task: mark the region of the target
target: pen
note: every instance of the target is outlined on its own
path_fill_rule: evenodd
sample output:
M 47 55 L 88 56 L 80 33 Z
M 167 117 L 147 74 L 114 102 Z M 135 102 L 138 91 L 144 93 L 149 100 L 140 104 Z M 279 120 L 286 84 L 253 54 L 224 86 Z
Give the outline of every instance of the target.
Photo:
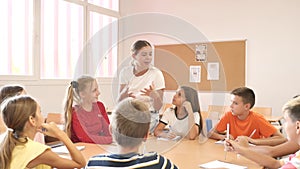
M 227 123 L 226 136 L 227 139 L 229 139 L 229 123 Z M 225 159 L 226 161 L 227 152 L 226 150 L 225 153 Z
M 252 133 L 251 133 L 249 137 L 251 138 L 254 134 L 255 134 L 256 130 L 255 128 Z

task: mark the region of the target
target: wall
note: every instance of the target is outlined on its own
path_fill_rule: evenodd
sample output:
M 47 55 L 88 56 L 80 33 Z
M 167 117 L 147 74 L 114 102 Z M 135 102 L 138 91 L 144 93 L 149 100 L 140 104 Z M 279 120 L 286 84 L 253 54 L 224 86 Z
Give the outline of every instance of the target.
M 65 97 L 67 88 L 69 86 L 70 82 L 71 81 L 56 80 L 52 81 L 48 80 L 40 81 L 31 81 L 27 80 L 15 81 L 1 81 L 4 79 L 0 79 L 0 87 L 5 84 L 20 84 L 24 86 L 28 94 L 29 94 L 35 98 L 36 98 L 40 105 L 43 116 L 46 117 L 48 112 L 54 112 L 61 113 L 63 112 L 64 102 Z M 103 80 L 98 80 L 100 93 L 99 100 L 100 100 L 105 103 L 105 105 L 108 109 L 112 109 L 114 105 L 111 93 L 112 89 L 111 84 L 111 80 L 107 80 L 105 79 Z
M 300 58 L 299 42 L 300 36 L 300 24 L 299 20 L 300 14 L 299 10 L 300 6 L 300 1 L 296 0 L 283 1 L 281 0 L 266 0 L 262 1 L 256 0 L 245 0 L 241 1 L 235 0 L 189 0 L 185 1 L 177 0 L 154 0 L 150 1 L 144 0 L 121 0 L 121 15 L 126 17 L 136 14 L 141 14 L 147 12 L 158 14 L 167 14 L 189 23 L 201 32 L 210 41 L 234 40 L 247 39 L 246 74 L 246 86 L 250 87 L 255 90 L 257 98 L 256 106 L 271 106 L 275 115 L 281 115 L 281 106 L 289 99 L 295 95 L 300 93 L 299 89 L 300 79 L 296 78 L 300 74 L 300 69 L 297 69 Z M 206 110 L 207 104 L 214 103 L 228 103 L 228 94 L 208 93 L 200 93 L 202 109 Z M 146 38 L 155 44 L 161 44 L 180 43 L 180 38 L 179 40 L 173 37 L 155 34 L 148 32 L 144 36 L 138 35 L 140 37 Z M 134 27 L 138 27 L 142 30 L 147 26 L 159 27 L 162 29 L 170 24 L 174 24 L 174 30 L 180 29 L 182 32 L 178 31 L 178 34 L 189 30 L 183 25 L 177 25 L 168 21 L 158 24 L 154 21 L 146 19 L 144 23 L 134 23 Z M 165 100 L 169 101 L 173 91 L 168 91 L 166 95 Z M 126 30 L 132 23 L 128 21 L 128 25 L 124 24 L 122 28 Z M 129 49 L 129 46 L 124 46 L 124 49 Z M 132 35 L 131 39 L 138 38 Z M 140 29 L 135 28 L 137 32 Z M 199 41 L 203 40 L 202 36 Z
M 168 14 L 189 23 L 202 33 L 204 37 L 211 41 L 236 40 L 247 39 L 246 76 L 246 84 L 255 90 L 257 97 L 257 106 L 269 106 L 273 107 L 273 113 L 280 115 L 282 105 L 290 98 L 295 95 L 300 93 L 299 89 L 300 79 L 296 78 L 300 73 L 298 66 L 300 59 L 299 41 L 300 37 L 300 24 L 299 20 L 300 14 L 300 0 L 294 0 L 285 1 L 281 0 L 245 0 L 241 1 L 237 0 L 189 0 L 185 1 L 179 0 L 120 0 L 121 12 L 121 16 L 128 16 L 139 13 L 150 12 L 154 12 L 164 14 Z M 0 79 L 0 86 L 4 84 L 15 83 L 24 84 L 30 94 L 37 98 L 41 104 L 44 115 L 48 112 L 62 112 L 62 104 L 65 94 L 65 90 L 70 81 L 60 81 L 56 82 L 48 81 L 7 81 L 4 79 Z M 177 39 L 155 34 L 148 33 L 146 34 L 136 34 L 132 36 L 125 37 L 120 49 L 120 60 L 128 62 L 130 45 L 134 40 L 139 38 L 148 39 L 155 44 L 162 44 L 179 43 Z M 111 85 L 111 80 L 105 79 L 100 79 L 99 83 L 101 94 L 99 99 L 103 101 L 108 108 L 112 109 L 115 103 L 112 95 L 117 89 Z M 208 93 L 200 93 L 201 106 L 202 110 L 207 110 L 207 104 L 229 104 L 229 95 L 226 93 Z M 149 20 L 143 20 L 145 22 L 133 23 L 134 31 L 138 31 L 137 27 L 149 26 Z M 180 34 L 187 31 L 185 25 L 179 26 L 175 23 L 173 27 L 175 28 L 169 31 L 181 29 L 176 33 Z M 164 98 L 165 102 L 170 102 L 175 91 L 167 91 Z M 153 28 L 163 28 L 172 23 L 165 22 L 157 25 L 152 25 Z M 126 34 L 129 25 L 121 25 L 121 34 Z M 186 42 L 197 42 L 197 37 Z M 202 36 L 199 40 L 203 40 Z

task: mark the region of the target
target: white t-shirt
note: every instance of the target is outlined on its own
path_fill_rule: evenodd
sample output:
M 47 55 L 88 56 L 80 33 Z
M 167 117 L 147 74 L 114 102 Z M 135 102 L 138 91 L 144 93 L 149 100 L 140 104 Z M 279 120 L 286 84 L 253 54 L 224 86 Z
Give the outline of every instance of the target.
M 162 118 L 159 120 L 162 122 L 168 125 L 165 127 L 169 128 L 177 135 L 184 137 L 188 132 L 189 131 L 188 124 L 188 116 L 182 119 L 178 119 L 175 114 L 175 109 L 173 108 L 168 108 L 163 114 Z M 199 125 L 200 117 L 198 112 L 194 112 L 193 115 L 194 113 L 195 124 Z
M 136 96 L 140 95 L 140 90 L 144 89 L 145 88 L 149 88 L 150 85 L 154 85 L 154 90 L 158 90 L 163 89 L 165 88 L 165 84 L 164 77 L 161 71 L 155 67 L 151 66 L 147 72 L 144 75 L 140 76 L 135 76 L 133 73 L 133 66 L 129 66 L 124 68 L 123 68 L 120 73 L 119 80 L 119 85 L 124 84 L 128 85 L 129 89 L 129 92 L 131 92 Z

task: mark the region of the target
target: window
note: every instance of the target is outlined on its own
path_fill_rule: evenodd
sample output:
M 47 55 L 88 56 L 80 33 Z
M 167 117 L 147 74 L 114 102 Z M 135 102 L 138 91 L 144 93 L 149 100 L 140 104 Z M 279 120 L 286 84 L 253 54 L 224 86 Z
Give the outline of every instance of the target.
M 33 76 L 33 56 L 32 52 L 33 36 L 33 1 L 31 0 L 22 1 L 16 0 L 7 0 L 1 1 L 0 12 L 1 20 L 3 24 L 0 28 L 0 48 L 1 64 L 0 75 L 22 75 Z
M 106 8 L 116 11 L 120 11 L 118 10 L 119 8 L 119 1 L 115 0 L 116 1 L 102 0 L 88 0 L 88 2 L 95 5 L 100 6 L 104 8 Z
M 90 52 L 88 53 L 95 59 L 91 60 L 89 65 L 96 63 L 95 68 L 91 65 L 90 68 L 94 69 L 89 71 L 92 73 L 96 73 L 96 76 L 107 77 L 112 77 L 116 69 L 117 61 L 117 48 L 114 44 L 117 40 L 117 35 L 113 32 L 117 31 L 117 20 L 116 18 L 104 15 L 94 12 L 90 12 L 90 21 L 91 19 L 90 26 L 90 42 L 94 43 L 90 45 Z
M 109 33 L 102 37 L 97 36 L 97 33 L 109 25 L 117 21 L 119 16 L 118 9 L 118 0 L 74 0 L 70 1 L 58 0 L 26 0 L 22 1 L 16 0 L 4 0 L 0 8 L 0 13 L 5 26 L 0 26 L 0 55 L 4 57 L 1 64 L 0 75 L 15 75 L 40 77 L 42 79 L 71 79 L 77 71 L 84 73 L 91 73 L 87 71 L 93 63 L 90 58 L 85 56 L 94 56 L 93 46 L 100 45 L 97 50 L 110 50 L 104 51 L 97 51 L 104 53 L 104 56 L 96 56 L 102 58 L 93 73 L 98 77 L 112 77 L 117 66 L 117 46 L 111 47 L 112 43 L 117 41 L 118 33 L 118 28 L 115 26 L 109 26 Z M 93 44 L 90 40 L 95 34 L 101 44 Z M 89 44 L 89 46 L 84 45 Z

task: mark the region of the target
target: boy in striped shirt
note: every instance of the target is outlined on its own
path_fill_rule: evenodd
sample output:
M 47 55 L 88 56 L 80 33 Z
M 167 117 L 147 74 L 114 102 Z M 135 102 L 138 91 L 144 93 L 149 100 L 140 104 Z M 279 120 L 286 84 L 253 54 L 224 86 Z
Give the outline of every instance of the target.
M 110 129 L 112 133 L 113 137 L 116 142 L 118 146 L 118 153 L 109 155 L 98 155 L 93 157 L 89 159 L 86 169 L 107 168 L 140 168 L 163 169 L 177 169 L 177 166 L 169 160 L 155 152 L 150 152 L 143 154 L 138 153 L 140 147 L 143 141 L 146 141 L 149 131 L 150 122 L 151 118 L 150 112 L 147 105 L 142 102 L 132 98 L 127 98 L 119 103 L 116 109 L 113 113 L 113 117 L 111 123 Z

